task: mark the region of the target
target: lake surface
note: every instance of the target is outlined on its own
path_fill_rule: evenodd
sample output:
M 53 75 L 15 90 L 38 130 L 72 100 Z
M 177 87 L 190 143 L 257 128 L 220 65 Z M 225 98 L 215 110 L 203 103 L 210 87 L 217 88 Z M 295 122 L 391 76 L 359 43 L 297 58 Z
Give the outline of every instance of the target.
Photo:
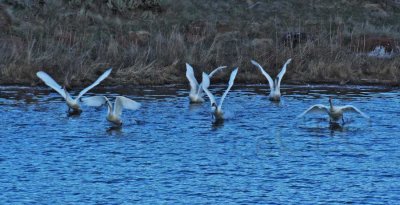
M 67 106 L 56 92 L 44 87 L 0 87 L 0 203 L 5 204 L 203 204 L 237 203 L 242 204 L 258 203 L 263 204 L 340 204 L 354 202 L 358 204 L 394 204 L 400 202 L 400 90 L 381 87 L 351 86 L 344 87 L 324 86 L 285 86 L 282 90 L 284 96 L 280 105 L 268 101 L 266 86 L 245 86 L 235 85 L 225 100 L 223 108 L 233 116 L 220 125 L 212 125 L 209 101 L 199 105 L 189 105 L 187 86 L 104 88 L 99 87 L 87 96 L 103 93 L 112 97 L 116 92 L 142 103 L 141 109 L 137 111 L 124 110 L 122 130 L 107 131 L 109 124 L 105 118 L 107 108 L 82 107 L 84 111 L 79 117 L 67 117 Z M 328 105 L 328 96 L 335 96 L 334 105 L 352 104 L 370 116 L 371 122 L 355 114 L 345 115 L 346 124 L 340 129 L 330 129 L 327 116 L 314 114 L 301 119 L 295 118 L 310 106 L 317 103 Z M 217 95 L 217 102 L 226 86 L 211 86 L 211 91 Z

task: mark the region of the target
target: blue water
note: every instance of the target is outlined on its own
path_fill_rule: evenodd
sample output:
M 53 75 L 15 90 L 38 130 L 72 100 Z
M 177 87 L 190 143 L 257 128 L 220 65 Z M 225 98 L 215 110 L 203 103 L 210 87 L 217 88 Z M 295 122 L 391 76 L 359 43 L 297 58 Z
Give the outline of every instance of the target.
M 79 117 L 70 117 L 66 115 L 67 106 L 57 93 L 46 88 L 14 87 L 0 87 L 0 204 L 216 204 L 229 203 L 248 204 L 252 203 L 267 204 L 341 204 L 345 203 L 368 204 L 394 204 L 400 202 L 400 124 L 400 90 L 380 87 L 352 86 L 345 87 L 323 86 L 288 86 L 283 88 L 283 100 L 279 105 L 268 101 L 266 86 L 244 86 L 235 85 L 224 102 L 224 109 L 233 116 L 221 125 L 212 125 L 209 102 L 196 106 L 188 104 L 187 86 L 108 88 L 98 88 L 87 96 L 103 93 L 112 97 L 116 93 L 124 95 L 143 104 L 139 111 L 124 110 L 122 130 L 107 131 L 109 125 L 105 118 L 106 108 L 83 107 L 84 111 Z M 314 114 L 301 119 L 295 119 L 303 110 L 316 103 L 328 104 L 328 96 L 334 96 L 336 105 L 352 104 L 371 116 L 371 122 L 355 114 L 345 115 L 346 123 L 342 129 L 330 129 L 327 116 Z M 212 86 L 211 91 L 220 97 L 226 86 Z

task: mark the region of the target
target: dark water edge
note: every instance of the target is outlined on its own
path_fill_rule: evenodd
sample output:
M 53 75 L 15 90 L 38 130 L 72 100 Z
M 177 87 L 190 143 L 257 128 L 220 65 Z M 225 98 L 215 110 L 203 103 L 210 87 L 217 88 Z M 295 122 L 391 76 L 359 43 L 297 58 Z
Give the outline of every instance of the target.
M 341 79 L 322 80 L 318 79 L 306 80 L 291 80 L 283 79 L 282 84 L 290 86 L 291 85 L 299 85 L 297 86 L 305 85 L 328 86 L 334 85 L 341 86 L 379 86 L 396 87 L 400 87 L 400 80 L 373 79 L 362 79 L 343 82 Z M 100 84 L 100 86 L 112 87 L 125 86 L 150 86 L 179 85 L 183 85 L 190 84 L 186 78 L 182 78 L 181 80 L 176 80 L 166 83 L 165 81 L 161 82 L 156 80 L 151 80 L 153 81 L 146 80 L 142 82 L 138 81 L 132 81 L 121 79 L 116 78 L 109 81 L 107 79 Z M 2 79 L 4 80 L 0 80 L 0 86 L 44 86 L 44 83 L 38 79 L 32 80 L 33 79 L 19 80 L 11 80 L 13 79 L 6 80 Z M 240 85 L 258 85 L 263 84 L 268 85 L 267 80 L 262 76 L 250 79 L 243 79 L 239 78 L 235 80 L 235 84 Z M 90 85 L 94 81 L 89 79 L 82 79 L 78 82 L 72 81 L 67 87 L 73 88 L 74 87 L 78 87 Z M 212 79 L 212 84 L 223 84 L 227 83 L 228 79 Z

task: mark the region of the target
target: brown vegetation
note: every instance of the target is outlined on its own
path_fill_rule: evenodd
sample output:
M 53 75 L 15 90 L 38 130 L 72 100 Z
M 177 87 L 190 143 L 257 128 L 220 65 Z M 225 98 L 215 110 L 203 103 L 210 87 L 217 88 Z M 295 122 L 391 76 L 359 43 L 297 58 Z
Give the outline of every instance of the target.
M 400 6 L 396 1 L 365 1 L 357 0 L 332 2 L 327 0 L 302 2 L 296 0 L 282 1 L 278 0 L 258 1 L 235 0 L 231 1 L 141 0 L 115 0 L 105 1 L 89 0 L 39 1 L 3 0 L 0 11 L 0 84 L 36 84 L 41 83 L 34 74 L 39 70 L 43 70 L 55 77 L 57 81 L 73 84 L 87 84 L 109 67 L 113 67 L 114 71 L 104 84 L 149 84 L 186 83 L 185 72 L 185 61 L 193 65 L 198 76 L 201 71 L 209 71 L 218 66 L 241 67 L 236 82 L 245 83 L 266 83 L 265 79 L 254 66 L 250 64 L 250 59 L 256 60 L 272 75 L 276 75 L 287 58 L 293 58 L 285 78 L 285 83 L 357 83 L 400 84 L 400 59 L 398 55 L 389 59 L 380 59 L 369 57 L 365 54 L 381 44 L 389 51 L 399 52 Z M 218 75 L 213 80 L 217 81 L 226 80 L 229 75 Z

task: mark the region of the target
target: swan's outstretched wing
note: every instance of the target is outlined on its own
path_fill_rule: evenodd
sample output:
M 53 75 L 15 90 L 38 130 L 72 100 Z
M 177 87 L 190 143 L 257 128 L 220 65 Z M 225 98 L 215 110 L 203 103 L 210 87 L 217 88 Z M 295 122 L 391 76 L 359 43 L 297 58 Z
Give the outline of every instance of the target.
M 351 105 L 348 105 L 339 107 L 338 108 L 346 112 L 352 112 L 357 113 L 361 115 L 365 118 L 370 119 L 370 117 L 361 111 L 357 108 Z
M 82 98 L 82 101 L 85 105 L 90 106 L 97 106 L 95 107 L 101 106 L 107 102 L 107 98 L 104 96 L 94 96 L 90 97 Z
M 280 87 L 281 81 L 283 77 L 286 72 L 286 68 L 289 63 L 290 63 L 292 59 L 288 59 L 286 63 L 284 65 L 282 69 L 278 75 L 277 78 L 278 78 L 278 82 L 277 87 L 281 88 Z
M 112 70 L 112 68 L 109 69 L 105 72 L 93 83 L 89 86 L 82 90 L 79 94 L 76 99 L 78 100 L 81 97 L 87 92 L 91 89 L 96 86 L 102 81 L 109 76 Z
M 208 75 L 210 79 L 211 78 L 212 78 L 213 75 L 219 71 L 227 67 L 228 66 L 221 66 L 215 69 Z
M 234 83 L 234 81 L 238 71 L 238 68 L 237 68 L 233 71 L 232 71 L 229 82 L 227 90 L 224 92 L 222 97 L 221 98 L 220 103 L 218 107 L 219 107 L 219 110 L 221 110 L 223 102 L 226 96 L 230 90 Z
M 217 104 L 216 103 L 216 102 L 215 98 L 208 89 L 208 88 L 210 85 L 210 80 L 207 74 L 203 72 L 202 75 L 202 87 L 205 92 L 209 98 L 212 106 L 213 103 Z
M 224 68 L 228 67 L 226 66 L 221 66 L 215 69 L 208 75 L 210 79 L 215 73 L 216 73 Z M 203 94 L 201 93 L 203 88 L 202 87 L 202 83 L 200 83 L 200 86 L 199 84 L 198 88 L 197 92 L 196 92 L 198 96 L 200 96 Z
M 308 109 L 298 116 L 298 118 L 302 117 L 306 114 L 311 113 L 320 112 L 329 113 L 329 108 L 326 106 L 321 104 L 318 104 L 314 105 L 309 108 Z
M 46 85 L 50 87 L 56 91 L 65 99 L 66 97 L 66 91 L 56 82 L 55 82 L 53 78 L 52 78 L 46 73 L 42 71 L 40 71 L 35 74 L 46 84 Z
M 123 109 L 136 110 L 140 108 L 141 104 L 135 101 L 125 97 L 121 96 L 117 96 L 114 105 L 114 114 L 118 116 L 118 117 L 121 116 L 122 112 Z
M 187 63 L 186 64 L 186 76 L 190 83 L 190 95 L 194 95 L 198 92 L 199 84 L 196 79 L 194 75 L 194 72 L 192 67 Z
M 251 60 L 251 63 L 259 68 L 259 69 L 262 73 L 267 79 L 271 90 L 274 90 L 274 85 L 273 80 L 270 76 L 262 67 L 262 66 L 255 61 L 253 60 Z

